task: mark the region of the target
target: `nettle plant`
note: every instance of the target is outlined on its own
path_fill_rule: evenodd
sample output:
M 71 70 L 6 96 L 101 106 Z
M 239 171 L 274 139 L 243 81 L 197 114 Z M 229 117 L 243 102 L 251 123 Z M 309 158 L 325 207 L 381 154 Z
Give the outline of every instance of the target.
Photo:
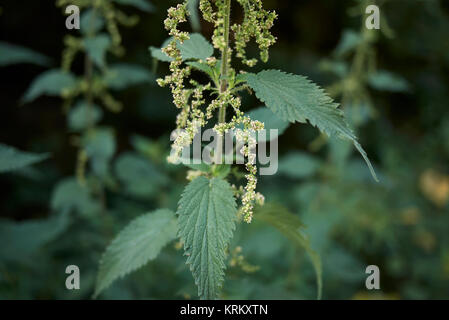
M 338 80 L 333 83 L 327 90 L 332 97 L 337 98 L 341 98 L 341 103 L 350 122 L 356 127 L 363 125 L 377 114 L 374 104 L 370 89 L 378 91 L 393 92 L 406 92 L 410 89 L 409 85 L 404 78 L 390 71 L 378 68 L 376 44 L 381 39 L 381 34 L 388 39 L 394 39 L 395 35 L 394 31 L 390 28 L 386 17 L 382 15 L 382 28 L 379 30 L 366 28 L 365 23 L 366 16 L 362 15 L 360 31 L 345 29 L 340 41 L 332 54 L 331 59 L 327 59 L 322 62 L 320 66 L 322 70 L 334 74 Z M 365 12 L 365 8 L 374 2 L 370 1 L 360 0 L 355 6 L 348 10 L 350 15 L 358 15 Z
M 205 21 L 212 23 L 214 27 L 211 45 L 201 34 L 180 31 L 180 24 L 187 21 L 192 1 L 187 1 L 168 10 L 168 18 L 163 22 L 171 37 L 162 49 L 151 48 L 153 57 L 170 63 L 170 74 L 157 81 L 160 86 L 167 86 L 172 90 L 174 104 L 180 111 L 176 121 L 178 131 L 168 161 L 176 163 L 182 155 L 182 150 L 190 146 L 196 134 L 205 126 L 212 126 L 217 135 L 217 145 L 221 147 L 223 135 L 234 130 L 236 138 L 243 146 L 239 151 L 245 158 L 245 173 L 223 164 L 221 152 L 214 155 L 212 164 L 188 165 L 193 170 L 188 173 L 189 183 L 182 194 L 176 213 L 163 209 L 137 218 L 120 233 L 107 249 L 102 259 L 97 284 L 96 295 L 111 284 L 114 280 L 142 266 L 156 257 L 165 245 L 178 238 L 183 246 L 186 259 L 198 288 L 198 295 L 203 299 L 219 299 L 231 238 L 238 222 L 250 223 L 254 217 L 270 223 L 286 234 L 289 239 L 301 243 L 308 251 L 320 276 L 320 266 L 316 255 L 310 249 L 299 231 L 301 225 L 291 214 L 269 204 L 263 208 L 264 197 L 256 191 L 258 169 L 256 160 L 251 150 L 258 146 L 253 132 L 264 129 L 264 122 L 252 118 L 242 111 L 242 100 L 240 94 L 245 91 L 252 93 L 265 105 L 266 118 L 275 117 L 293 123 L 309 123 L 328 135 L 351 141 L 366 161 L 373 177 L 377 179 L 371 164 L 339 107 L 322 89 L 304 76 L 290 74 L 277 70 L 266 70 L 256 73 L 234 69 L 232 62 L 235 57 L 246 67 L 252 68 L 260 61 L 267 62 L 269 58 L 269 49 L 277 41 L 270 31 L 277 16 L 275 12 L 263 9 L 262 0 L 199 0 L 199 8 Z M 247 44 L 254 40 L 260 51 L 260 59 L 248 58 L 247 53 Z M 243 22 L 231 24 L 231 7 L 243 12 Z M 203 83 L 192 78 L 194 69 L 208 76 L 209 82 Z M 231 181 L 246 179 L 242 186 L 235 186 Z
M 54 191 L 51 202 L 52 209 L 56 211 L 71 211 L 73 207 L 78 207 L 81 214 L 87 216 L 107 212 L 106 189 L 114 191 L 118 189 L 117 178 L 112 174 L 111 164 L 116 151 L 116 136 L 113 128 L 99 125 L 105 110 L 115 113 L 122 111 L 123 103 L 115 99 L 114 94 L 131 86 L 150 82 L 153 78 L 152 74 L 140 66 L 126 63 L 110 63 L 109 56 L 122 57 L 125 51 L 122 42 L 119 26 L 133 27 L 140 19 L 135 15 L 127 15 L 117 7 L 115 3 L 132 5 L 146 12 L 151 12 L 154 8 L 150 3 L 144 2 L 113 0 L 97 0 L 93 1 L 79 0 L 57 0 L 56 5 L 64 10 L 68 5 L 75 5 L 81 10 L 80 27 L 79 32 L 74 30 L 65 36 L 61 67 L 46 71 L 38 76 L 32 83 L 22 99 L 23 103 L 29 103 L 43 95 L 56 96 L 63 99 L 63 111 L 66 115 L 71 144 L 77 148 L 76 177 L 67 178 L 59 182 Z M 83 64 L 83 72 L 79 75 L 75 73 L 76 67 L 75 63 L 79 57 Z M 74 195 L 79 195 L 76 200 Z

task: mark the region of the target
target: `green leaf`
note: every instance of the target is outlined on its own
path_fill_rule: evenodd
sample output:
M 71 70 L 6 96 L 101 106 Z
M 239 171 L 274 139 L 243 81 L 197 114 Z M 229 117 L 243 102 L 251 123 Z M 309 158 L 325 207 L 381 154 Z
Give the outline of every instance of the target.
M 93 171 L 100 176 L 104 176 L 107 174 L 109 167 L 109 162 L 113 156 L 115 152 L 116 148 L 116 144 L 114 132 L 110 129 L 106 128 L 96 128 L 94 131 L 86 133 L 86 134 L 83 138 L 83 144 L 87 153 L 88 158 L 90 159 L 93 167 Z
M 344 109 L 345 117 L 348 121 L 350 123 L 355 127 L 359 127 L 366 123 L 375 116 L 373 110 L 375 109 L 370 105 L 370 101 L 366 100 L 358 100 L 356 101 L 350 101 L 346 103 Z
M 125 186 L 127 193 L 141 197 L 147 197 L 153 195 L 159 188 L 167 183 L 168 178 L 164 175 L 155 167 L 152 164 L 148 159 L 133 153 L 125 153 L 119 157 L 115 164 L 115 171 L 118 178 Z
M 47 66 L 50 64 L 51 60 L 47 57 L 41 54 L 27 48 L 20 46 L 4 42 L 0 42 L 0 66 L 5 66 L 23 63 L 29 63 L 38 65 L 43 66 Z
M 255 219 L 262 221 L 274 227 L 295 245 L 305 250 L 311 259 L 316 275 L 318 291 L 318 299 L 321 299 L 322 293 L 322 266 L 321 259 L 318 253 L 312 250 L 309 239 L 303 231 L 304 227 L 298 217 L 291 213 L 287 209 L 282 206 L 271 204 L 267 204 L 262 207 L 260 207 L 256 210 Z
M 189 16 L 192 28 L 194 31 L 199 32 L 201 28 L 199 14 L 199 0 L 188 0 L 188 4 L 187 6 L 190 16 Z
M 338 104 L 325 94 L 324 90 L 303 76 L 288 74 L 278 70 L 266 70 L 256 74 L 247 74 L 246 79 L 249 85 L 255 92 L 257 97 L 280 118 L 292 122 L 309 123 L 330 136 L 335 135 L 343 139 L 351 140 L 356 148 L 361 154 L 365 160 L 375 180 L 378 181 L 377 177 L 371 164 L 365 152 L 359 143 L 356 137 L 346 122 L 342 111 L 338 108 Z
M 159 141 L 150 139 L 146 137 L 139 135 L 131 135 L 130 142 L 134 149 L 140 154 L 153 161 L 158 162 L 164 157 L 166 152 L 165 148 L 161 145 Z
M 97 123 L 102 119 L 103 113 L 100 107 L 94 104 L 93 103 L 90 107 L 85 100 L 80 100 L 74 107 L 70 109 L 67 120 L 69 128 L 74 131 L 82 131 L 87 128 L 88 128 L 90 124 L 93 125 Z
M 116 90 L 122 90 L 134 85 L 152 82 L 155 78 L 153 74 L 141 66 L 129 64 L 116 64 L 111 66 L 108 70 L 106 77 L 106 83 L 109 88 Z
M 350 52 L 354 50 L 363 40 L 361 36 L 357 33 L 351 30 L 345 30 L 339 43 L 337 47 L 334 52 L 335 56 L 340 57 L 341 57 Z
M 88 55 L 97 66 L 104 68 L 105 64 L 106 53 L 108 49 L 111 45 L 111 41 L 110 37 L 106 34 L 100 34 L 96 36 L 84 39 L 83 43 L 85 48 Z
M 247 114 L 251 119 L 260 121 L 264 123 L 266 132 L 266 139 L 258 137 L 258 142 L 262 142 L 269 141 L 276 139 L 280 135 L 284 133 L 289 126 L 289 122 L 281 119 L 278 117 L 270 110 L 265 107 L 259 107 L 259 108 L 252 110 Z M 271 136 L 269 131 L 272 129 L 278 129 L 278 134 Z
M 36 154 L 20 151 L 14 148 L 0 143 L 0 173 L 2 173 L 17 170 L 33 164 L 45 160 L 50 156 L 47 154 Z
M 156 47 L 150 46 L 149 48 L 150 54 L 151 52 L 152 57 L 160 61 L 167 62 L 171 62 L 173 59 L 165 54 L 161 49 Z M 172 40 L 172 38 L 168 38 L 170 39 L 165 40 L 162 45 L 162 48 L 165 48 Z
M 214 78 L 214 69 L 207 64 L 208 63 L 202 62 L 203 63 L 196 61 L 188 61 L 190 62 L 186 62 L 186 64 L 197 70 L 205 73 L 211 77 L 212 78 Z
M 333 139 L 329 139 L 328 145 L 329 149 L 329 157 L 332 163 L 336 165 L 337 167 L 342 168 L 346 165 L 349 160 L 352 150 L 352 146 L 350 142 L 346 140 L 344 140 L 332 138 Z
M 149 12 L 153 12 L 155 11 L 155 7 L 152 3 L 145 0 L 113 0 L 117 3 L 124 5 L 128 5 L 133 6 L 143 11 Z
M 212 45 L 200 34 L 196 33 L 190 34 L 190 39 L 183 42 L 183 44 L 179 44 L 180 49 L 183 60 L 197 59 L 201 60 L 205 60 L 213 55 L 214 49 Z
M 178 47 L 181 53 L 183 61 L 192 59 L 199 60 L 205 60 L 213 55 L 214 49 L 212 45 L 199 33 L 192 33 L 189 40 L 184 41 L 182 44 L 178 42 Z M 172 58 L 168 57 L 161 49 L 153 47 L 149 47 L 153 57 L 161 61 L 167 62 L 171 62 Z M 162 47 L 166 47 L 171 40 L 171 38 L 165 41 Z
M 123 229 L 107 248 L 101 259 L 94 297 L 98 296 L 101 292 L 112 284 L 115 280 L 124 276 L 140 268 L 146 264 L 151 260 L 155 259 L 163 247 L 176 238 L 177 227 L 175 214 L 171 211 L 166 209 L 161 209 L 150 213 L 140 216 Z
M 94 34 L 98 32 L 103 28 L 104 24 L 104 20 L 99 13 L 92 9 L 88 9 L 81 14 L 80 24 L 81 28 L 80 27 L 80 32 L 84 35 Z
M 65 72 L 59 69 L 54 69 L 45 72 L 41 74 L 36 78 L 33 81 L 22 99 L 22 101 L 26 103 L 30 102 L 40 96 L 45 94 L 52 96 L 60 96 L 64 89 L 70 89 L 74 87 L 77 82 L 77 78 L 73 74 Z
M 104 158 L 109 159 L 114 155 L 116 147 L 114 134 L 112 130 L 105 128 L 99 128 L 86 136 L 85 145 L 88 156 L 92 158 Z
M 231 187 L 228 182 L 218 178 L 208 179 L 204 177 L 198 177 L 186 187 L 179 203 L 177 214 L 178 214 L 179 235 L 184 243 L 185 254 L 197 286 L 199 296 L 203 299 L 217 299 L 224 278 L 225 260 L 225 251 L 229 244 L 235 229 L 236 212 L 236 202 Z
M 89 193 L 88 189 L 80 185 L 78 181 L 74 178 L 67 178 L 58 183 L 52 194 L 51 201 L 51 207 L 54 212 L 68 212 L 73 211 L 84 216 L 89 216 L 100 211 L 100 205 Z
M 39 249 L 59 236 L 67 227 L 69 223 L 68 215 L 64 214 L 58 214 L 45 219 L 33 220 L 29 220 L 21 222 L 16 222 L 4 219 L 0 219 L 0 241 L 3 245 L 0 246 L 0 261 L 15 261 L 22 262 L 29 261 L 30 257 L 36 254 Z
M 282 158 L 279 164 L 279 172 L 290 177 L 295 178 L 304 178 L 309 177 L 315 174 L 318 170 L 322 163 L 319 159 L 306 153 L 300 152 L 293 152 Z
M 377 90 L 385 91 L 398 92 L 406 92 L 409 90 L 409 86 L 406 80 L 399 76 L 387 71 L 383 70 L 379 70 L 374 73 L 369 75 L 368 80 L 369 85 L 373 88 Z
M 320 70 L 324 71 L 325 72 L 329 72 L 334 74 L 341 78 L 345 77 L 349 72 L 349 67 L 347 63 L 346 62 L 338 61 L 327 60 L 323 60 L 319 65 Z

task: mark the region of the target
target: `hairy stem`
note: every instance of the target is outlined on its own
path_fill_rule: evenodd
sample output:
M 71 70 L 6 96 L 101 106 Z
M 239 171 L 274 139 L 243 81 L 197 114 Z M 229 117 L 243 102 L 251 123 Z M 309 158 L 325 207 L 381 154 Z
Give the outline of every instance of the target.
M 94 114 L 93 105 L 92 82 L 94 68 L 93 63 L 86 52 L 84 55 L 84 71 L 83 78 L 86 82 L 87 86 L 87 89 L 84 95 L 85 100 L 87 108 L 86 118 L 87 124 L 87 128 L 86 130 L 89 135 L 94 129 Z M 86 150 L 83 148 L 78 149 L 78 159 L 76 165 L 76 172 L 79 183 L 84 186 L 86 185 L 86 180 L 85 175 L 86 167 L 88 159 Z M 93 13 L 89 22 L 88 29 L 87 37 L 94 37 L 93 25 L 95 14 L 95 7 Z
M 228 74 L 230 62 L 229 50 L 230 44 L 229 45 L 230 24 L 231 0 L 225 0 L 224 15 L 224 34 L 225 46 L 222 52 L 222 63 L 221 67 L 220 88 L 219 87 L 220 93 L 224 93 L 228 87 Z M 223 137 L 218 137 L 217 142 L 217 153 L 218 154 L 214 155 L 216 165 L 222 163 Z M 218 119 L 218 123 L 224 123 L 226 120 L 226 109 L 227 105 L 222 105 L 219 110 Z
M 224 16 L 225 21 L 224 30 L 225 46 L 222 52 L 221 78 L 220 83 L 220 93 L 226 92 L 228 85 L 228 81 L 229 59 L 230 61 L 229 51 L 230 43 L 229 45 L 230 24 L 231 0 L 226 0 L 225 5 L 225 18 Z M 219 123 L 225 122 L 226 114 L 226 106 L 222 106 L 219 111 Z

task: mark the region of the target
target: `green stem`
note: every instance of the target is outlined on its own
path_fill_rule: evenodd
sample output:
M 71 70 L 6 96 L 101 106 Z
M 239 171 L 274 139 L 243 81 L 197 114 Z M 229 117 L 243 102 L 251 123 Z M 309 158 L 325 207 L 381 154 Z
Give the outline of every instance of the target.
M 225 92 L 228 88 L 228 77 L 230 61 L 229 51 L 230 43 L 229 45 L 230 31 L 230 20 L 231 4 L 231 0 L 225 0 L 224 15 L 224 34 L 225 46 L 222 52 L 222 60 L 219 93 L 221 94 Z M 218 152 L 215 156 L 215 163 L 221 163 L 222 158 L 223 140 L 220 136 L 217 141 L 217 148 Z M 219 110 L 218 119 L 218 123 L 226 123 L 226 109 L 227 105 L 222 105 Z
M 225 13 L 224 20 L 225 20 L 224 27 L 224 34 L 225 46 L 222 52 L 221 78 L 220 83 L 220 93 L 224 93 L 228 87 L 228 79 L 227 81 L 230 61 L 229 52 L 230 43 L 229 45 L 230 29 L 230 22 L 231 4 L 231 0 L 225 0 L 225 10 L 224 8 Z M 219 111 L 219 123 L 224 123 L 226 120 L 226 106 L 222 106 Z

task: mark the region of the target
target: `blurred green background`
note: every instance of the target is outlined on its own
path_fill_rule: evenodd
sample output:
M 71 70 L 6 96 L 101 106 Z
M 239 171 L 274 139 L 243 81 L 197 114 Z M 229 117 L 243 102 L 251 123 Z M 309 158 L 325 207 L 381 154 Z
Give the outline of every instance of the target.
M 347 144 L 322 137 L 316 129 L 303 125 L 290 126 L 279 139 L 280 166 L 278 175 L 260 177 L 259 189 L 269 202 L 282 204 L 301 219 L 313 249 L 320 254 L 323 266 L 323 299 L 449 299 L 449 39 L 449 0 L 402 0 L 376 1 L 381 10 L 381 30 L 368 32 L 363 27 L 366 16 L 361 7 L 375 1 L 335 0 L 264 0 L 264 7 L 277 10 L 279 17 L 272 32 L 279 40 L 272 50 L 269 64 L 257 68 L 273 68 L 307 76 L 323 87 L 340 102 L 380 176 L 380 184 L 373 181 L 362 159 Z M 90 189 L 80 186 L 75 176 L 79 152 L 60 97 L 43 96 L 25 105 L 20 100 L 34 78 L 46 70 L 60 66 L 64 35 L 78 33 L 66 29 L 64 12 L 51 1 L 3 0 L 0 5 L 0 41 L 29 48 L 50 58 L 51 62 L 42 67 L 32 63 L 0 65 L 1 96 L 0 143 L 35 153 L 51 153 L 47 160 L 26 169 L 0 174 L 0 299 L 88 299 L 92 295 L 100 256 L 113 236 L 135 217 L 157 208 L 175 209 L 185 183 L 185 167 L 168 165 L 165 160 L 170 148 L 169 134 L 175 127 L 176 110 L 172 103 L 169 90 L 156 86 L 154 79 L 167 73 L 168 66 L 154 62 L 148 50 L 149 46 L 159 47 L 168 36 L 163 26 L 167 8 L 177 1 L 153 0 L 154 9 L 149 12 L 117 4 L 126 13 L 140 17 L 139 23 L 131 28 L 120 27 L 125 53 L 121 58 L 108 54 L 107 61 L 137 64 L 149 75 L 147 81 L 112 93 L 124 105 L 121 113 L 104 112 L 99 126 L 111 128 L 113 135 L 92 148 L 109 146 L 107 153 L 108 177 L 88 177 Z M 277 231 L 261 224 L 256 219 L 252 225 L 239 225 L 230 250 L 230 260 L 222 297 L 228 299 L 313 299 L 317 296 L 314 270 L 304 251 L 294 247 Z M 100 297 L 107 299 L 171 299 L 196 298 L 196 289 L 179 247 L 173 244 L 166 247 L 156 260 L 106 290 Z M 65 288 L 65 267 L 71 264 L 79 266 L 81 273 L 81 290 L 70 291 Z M 365 287 L 365 267 L 373 264 L 379 266 L 381 273 L 381 290 L 368 291 Z M 83 59 L 81 54 L 74 61 L 72 73 L 83 74 Z M 253 98 L 244 96 L 245 110 L 260 106 Z M 202 21 L 201 33 L 210 39 L 212 26 Z M 359 56 L 365 59 L 361 69 L 354 67 Z M 232 16 L 238 19 L 240 13 L 235 9 Z

